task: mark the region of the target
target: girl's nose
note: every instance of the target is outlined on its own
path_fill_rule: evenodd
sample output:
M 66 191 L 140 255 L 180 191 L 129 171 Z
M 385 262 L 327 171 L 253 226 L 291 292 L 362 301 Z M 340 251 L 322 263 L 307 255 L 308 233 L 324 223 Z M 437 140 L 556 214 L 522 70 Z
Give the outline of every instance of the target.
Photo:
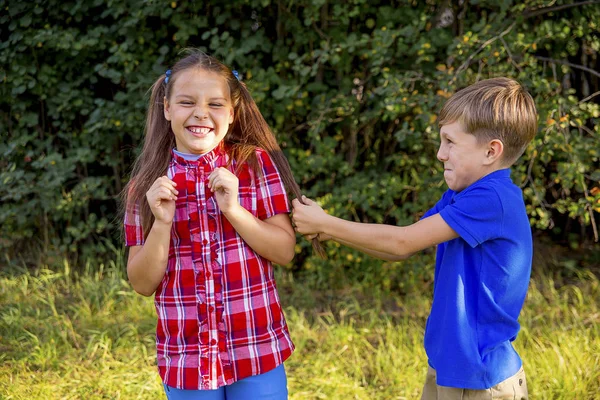
M 200 107 L 196 107 L 194 111 L 194 117 L 197 119 L 205 119 L 207 115 L 207 113 Z

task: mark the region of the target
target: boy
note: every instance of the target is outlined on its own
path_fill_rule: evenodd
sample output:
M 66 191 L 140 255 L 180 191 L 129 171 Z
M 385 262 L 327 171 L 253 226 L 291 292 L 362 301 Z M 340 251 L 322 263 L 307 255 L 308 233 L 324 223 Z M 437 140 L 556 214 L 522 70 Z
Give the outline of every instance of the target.
M 424 342 L 429 364 L 422 400 L 441 399 L 528 399 L 527 387 L 521 359 L 512 346 L 519 329 L 518 316 L 522 308 L 529 282 L 532 257 L 532 235 L 521 191 L 511 180 L 509 167 L 519 158 L 537 132 L 537 116 L 533 99 L 516 81 L 506 78 L 495 78 L 478 82 L 454 94 L 443 107 L 439 119 L 441 141 L 437 157 L 444 165 L 444 178 L 449 188 L 438 202 L 416 223 L 405 227 L 351 222 L 328 215 L 312 200 L 305 206 L 294 200 L 293 219 L 298 232 L 310 238 L 319 235 L 320 240 L 331 239 L 377 257 L 389 260 L 401 260 L 420 250 L 437 244 L 433 302 L 426 327 Z

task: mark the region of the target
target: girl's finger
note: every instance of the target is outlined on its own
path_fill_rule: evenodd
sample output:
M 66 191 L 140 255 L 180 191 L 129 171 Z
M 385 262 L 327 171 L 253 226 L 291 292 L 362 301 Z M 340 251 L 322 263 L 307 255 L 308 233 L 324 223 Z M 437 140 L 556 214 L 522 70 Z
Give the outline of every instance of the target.
M 221 188 L 222 186 L 222 179 L 219 177 L 217 177 L 213 179 L 211 189 L 214 192 Z
M 214 185 L 214 183 L 215 179 L 218 177 L 218 170 L 214 170 L 209 176 L 208 179 L 209 189 L 210 187 L 212 191 L 212 185 Z
M 157 189 L 161 187 L 165 187 L 169 189 L 173 194 L 177 195 L 178 191 L 175 189 L 176 183 L 165 176 L 163 176 L 156 179 L 156 180 L 151 187 L 149 191 L 153 189 Z
M 177 201 L 177 197 L 176 193 L 172 192 L 174 191 L 170 189 L 167 189 L 166 192 L 167 195 L 169 200 Z
M 160 179 L 159 180 L 167 182 L 175 186 L 177 185 L 175 181 L 171 180 L 167 175 L 164 175 L 159 178 L 156 180 Z
M 156 191 L 156 195 L 157 199 L 166 200 L 171 200 L 174 196 L 172 192 L 169 189 L 162 187 Z
M 160 182 L 160 186 L 164 187 L 170 190 L 173 194 L 177 195 L 178 193 L 177 189 L 175 187 L 176 183 L 168 179 L 165 179 Z

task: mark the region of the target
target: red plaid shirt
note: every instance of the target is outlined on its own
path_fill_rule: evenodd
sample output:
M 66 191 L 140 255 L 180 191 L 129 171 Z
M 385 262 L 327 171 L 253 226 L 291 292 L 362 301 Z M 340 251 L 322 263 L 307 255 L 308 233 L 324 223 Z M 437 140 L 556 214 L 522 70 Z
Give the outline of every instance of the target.
M 171 234 L 171 241 L 166 272 L 155 293 L 155 305 L 158 316 L 156 335 L 158 369 L 163 382 L 169 386 L 181 389 L 215 389 L 249 376 L 265 373 L 275 368 L 290 356 L 294 349 L 277 293 L 271 262 L 254 252 L 237 233 L 220 211 L 216 200 L 207 186 L 209 174 L 217 167 L 226 166 L 229 156 L 221 145 L 196 161 L 188 161 L 174 153 L 167 172 L 168 177 L 177 183 L 178 196 Z M 256 154 L 263 177 L 257 176 L 246 163 L 239 174 L 239 203 L 260 220 L 290 211 L 287 196 L 280 176 L 271 158 L 265 150 L 257 149 Z M 138 210 L 135 205 L 129 205 L 124 221 L 127 246 L 141 246 L 144 241 Z M 237 167 L 234 161 L 231 170 Z

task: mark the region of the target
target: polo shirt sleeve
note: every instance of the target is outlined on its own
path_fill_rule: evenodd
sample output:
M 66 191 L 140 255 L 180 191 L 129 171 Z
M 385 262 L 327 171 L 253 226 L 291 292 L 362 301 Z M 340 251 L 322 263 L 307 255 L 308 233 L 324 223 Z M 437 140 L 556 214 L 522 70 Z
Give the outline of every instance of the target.
M 484 242 L 498 237 L 502 235 L 504 210 L 498 194 L 494 189 L 488 187 L 480 186 L 479 187 L 467 188 L 466 192 L 456 195 L 454 203 L 448 205 L 440 211 L 440 215 L 451 228 L 473 248 Z
M 144 244 L 144 236 L 142 228 L 141 219 L 139 209 L 139 205 L 137 204 L 127 203 L 124 219 L 125 243 L 126 246 L 140 246 Z
M 441 199 L 431 208 L 420 218 L 424 219 L 435 214 L 439 213 L 441 209 L 443 209 L 449 202 L 454 192 L 449 189 L 443 194 Z
M 259 149 L 256 154 L 261 174 L 256 176 L 257 217 L 262 220 L 269 218 L 277 214 L 290 212 L 290 208 L 287 195 L 283 181 L 271 157 L 266 151 Z

